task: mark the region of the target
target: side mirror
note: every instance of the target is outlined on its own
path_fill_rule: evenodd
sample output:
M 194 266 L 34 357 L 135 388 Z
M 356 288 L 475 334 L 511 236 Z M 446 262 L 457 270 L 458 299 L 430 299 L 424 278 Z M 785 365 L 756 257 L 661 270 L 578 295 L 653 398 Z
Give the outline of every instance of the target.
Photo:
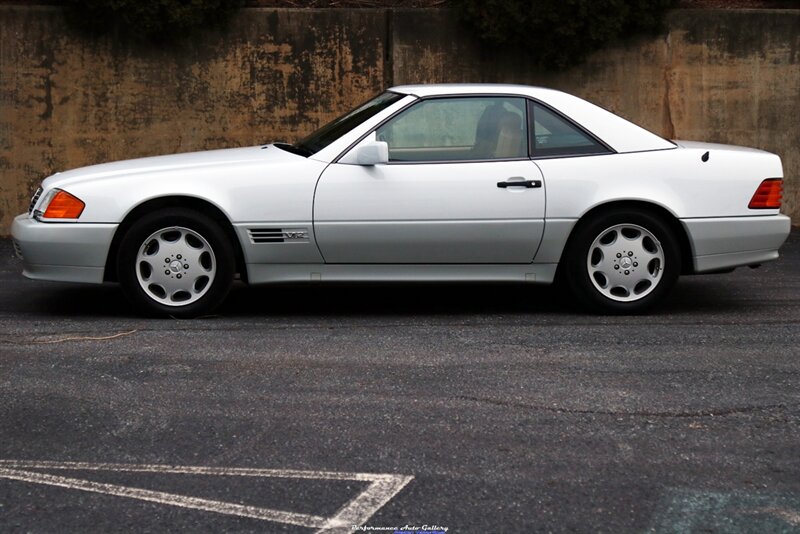
M 384 164 L 389 162 L 389 155 L 388 144 L 385 142 L 376 141 L 367 143 L 358 148 L 356 152 L 356 160 L 359 165 L 368 166 L 372 166 L 378 164 Z

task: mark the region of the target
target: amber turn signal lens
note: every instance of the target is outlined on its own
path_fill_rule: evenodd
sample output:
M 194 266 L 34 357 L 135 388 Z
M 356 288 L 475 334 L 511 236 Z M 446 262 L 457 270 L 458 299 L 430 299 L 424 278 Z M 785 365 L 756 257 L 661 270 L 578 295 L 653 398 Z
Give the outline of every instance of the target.
M 85 206 L 84 202 L 63 190 L 57 192 L 49 203 L 42 218 L 63 219 L 77 219 L 81 214 Z
M 783 179 L 779 178 L 764 179 L 754 194 L 748 206 L 751 209 L 777 209 L 781 208 L 782 192 Z

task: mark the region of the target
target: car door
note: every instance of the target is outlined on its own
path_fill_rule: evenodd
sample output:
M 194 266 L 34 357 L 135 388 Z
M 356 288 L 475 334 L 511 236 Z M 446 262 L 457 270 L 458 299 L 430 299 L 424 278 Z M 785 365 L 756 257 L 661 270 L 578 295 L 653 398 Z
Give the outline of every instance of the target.
M 326 263 L 432 264 L 531 263 L 535 254 L 544 229 L 545 190 L 541 172 L 529 158 L 526 102 L 524 98 L 501 96 L 434 98 L 419 101 L 390 119 L 365 138 L 361 144 L 377 140 L 388 143 L 389 163 L 369 166 L 339 162 L 331 164 L 320 177 L 315 195 L 314 226 L 319 247 Z

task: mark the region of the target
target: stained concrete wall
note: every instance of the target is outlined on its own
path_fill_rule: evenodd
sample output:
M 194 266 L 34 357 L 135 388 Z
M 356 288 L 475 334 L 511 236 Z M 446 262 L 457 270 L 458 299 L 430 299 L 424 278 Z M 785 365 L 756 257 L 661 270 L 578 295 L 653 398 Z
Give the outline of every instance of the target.
M 25 210 L 30 194 L 42 179 L 55 171 L 103 161 L 156 154 L 254 144 L 277 139 L 294 140 L 390 84 L 433 82 L 513 82 L 556 87 L 584 97 L 667 137 L 714 141 L 760 147 L 781 154 L 787 179 L 784 210 L 800 223 L 800 11 L 725 11 L 677 10 L 668 17 L 668 33 L 597 52 L 584 65 L 556 75 L 537 70 L 529 53 L 500 54 L 480 50 L 446 10 L 334 10 L 244 9 L 224 31 L 203 34 L 200 39 L 168 50 L 137 50 L 107 41 L 89 42 L 69 32 L 57 8 L 0 6 L 0 234 L 6 234 L 13 215 Z
M 587 99 L 667 138 L 705 141 L 751 146 L 779 154 L 783 161 L 785 178 L 784 212 L 792 216 L 795 224 L 800 224 L 800 10 L 677 10 L 669 13 L 665 35 L 643 38 L 594 53 L 585 64 L 557 74 L 544 72 L 534 67 L 533 52 L 504 53 L 481 51 L 465 31 L 445 17 L 408 10 L 396 13 L 392 20 L 393 76 L 395 83 L 454 82 L 504 82 L 546 86 L 563 90 Z
M 190 43 L 168 50 L 139 50 L 106 41 L 88 41 L 68 31 L 58 7 L 0 7 L 0 234 L 7 234 L 13 215 L 24 211 L 40 180 L 56 171 L 104 161 L 159 154 L 235 146 L 247 146 L 274 140 L 293 140 L 326 123 L 344 110 L 359 104 L 385 88 L 387 13 L 379 10 L 288 10 L 244 9 L 226 30 L 204 34 Z

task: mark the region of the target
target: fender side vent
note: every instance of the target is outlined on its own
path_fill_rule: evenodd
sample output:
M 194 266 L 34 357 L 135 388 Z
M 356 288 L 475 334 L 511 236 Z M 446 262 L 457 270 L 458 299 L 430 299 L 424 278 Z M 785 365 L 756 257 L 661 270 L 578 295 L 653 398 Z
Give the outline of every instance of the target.
M 17 241 L 12 239 L 13 243 L 13 245 L 16 255 L 19 259 L 24 260 L 24 258 L 22 250 L 18 242 Z
M 305 228 L 250 228 L 248 231 L 252 244 L 280 243 L 300 243 L 309 241 L 309 231 Z

